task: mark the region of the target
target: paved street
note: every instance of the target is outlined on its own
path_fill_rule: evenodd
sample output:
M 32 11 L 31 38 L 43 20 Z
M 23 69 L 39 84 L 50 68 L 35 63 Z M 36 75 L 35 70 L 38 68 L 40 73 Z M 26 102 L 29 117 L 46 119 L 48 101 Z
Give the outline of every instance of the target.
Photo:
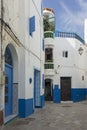
M 83 102 L 75 103 L 67 103 L 55 104 L 51 102 L 47 102 L 45 103 L 45 107 L 42 109 L 37 109 L 33 115 L 25 119 L 21 119 L 17 118 L 9 123 L 4 127 L 3 126 L 2 130 L 47 130 L 45 129 L 50 130 L 87 130 L 87 101 L 81 101 Z

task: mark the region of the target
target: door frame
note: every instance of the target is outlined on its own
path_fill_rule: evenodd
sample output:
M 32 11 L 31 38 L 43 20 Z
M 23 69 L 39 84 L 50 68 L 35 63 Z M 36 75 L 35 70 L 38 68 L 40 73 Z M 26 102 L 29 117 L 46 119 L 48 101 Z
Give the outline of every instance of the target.
M 34 108 L 39 108 L 41 104 L 41 100 L 40 100 L 40 85 L 41 85 L 41 81 L 40 80 L 41 80 L 40 78 L 42 77 L 40 75 L 42 75 L 40 74 L 40 70 L 37 69 L 34 69 Z M 36 89 L 36 73 L 39 73 L 39 86 L 38 87 L 39 90 L 38 91 L 39 100 L 38 100 L 38 103 L 36 101 L 37 100 L 36 98 L 36 94 L 37 94 L 37 89 Z M 38 104 L 38 105 L 37 105 Z

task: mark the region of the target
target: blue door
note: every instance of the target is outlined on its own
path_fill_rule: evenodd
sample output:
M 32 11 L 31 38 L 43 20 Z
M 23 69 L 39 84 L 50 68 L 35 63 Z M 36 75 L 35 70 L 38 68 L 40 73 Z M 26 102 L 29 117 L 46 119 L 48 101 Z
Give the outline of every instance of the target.
M 6 117 L 12 114 L 12 92 L 13 78 L 13 69 L 12 58 L 11 53 L 9 48 L 7 46 L 5 54 L 5 99 L 4 97 L 5 101 L 5 117 Z
M 40 71 L 39 71 L 35 69 L 34 72 L 34 106 L 36 107 L 40 107 Z
M 10 67 L 10 66 L 6 64 L 5 67 L 5 116 L 8 116 L 12 114 L 12 67 Z

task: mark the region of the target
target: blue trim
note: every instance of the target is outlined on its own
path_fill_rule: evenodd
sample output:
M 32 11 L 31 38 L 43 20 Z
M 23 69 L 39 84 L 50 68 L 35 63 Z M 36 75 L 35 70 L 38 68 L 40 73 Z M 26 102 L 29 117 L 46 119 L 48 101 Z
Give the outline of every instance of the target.
M 41 107 L 42 109 L 45 105 L 45 102 L 44 95 L 42 95 L 40 96 L 41 100 Z
M 72 92 L 71 90 L 72 94 L 72 101 L 74 102 L 78 102 L 86 99 L 87 89 L 85 88 L 72 88 Z
M 18 106 L 19 104 L 19 116 L 22 118 L 24 118 L 30 115 L 34 112 L 33 107 L 33 99 L 19 99 Z
M 60 90 L 58 85 L 54 85 L 53 94 L 53 99 L 54 103 L 60 103 Z

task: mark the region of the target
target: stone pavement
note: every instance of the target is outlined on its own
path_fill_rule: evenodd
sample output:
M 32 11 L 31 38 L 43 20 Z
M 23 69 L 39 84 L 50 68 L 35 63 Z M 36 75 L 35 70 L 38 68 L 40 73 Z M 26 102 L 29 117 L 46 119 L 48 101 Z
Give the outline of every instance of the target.
M 37 109 L 33 115 L 28 117 L 29 118 L 24 119 L 21 119 L 17 118 L 6 125 L 0 129 L 1 130 L 47 130 L 45 129 L 50 130 L 87 130 L 87 101 L 81 101 L 83 102 L 75 103 L 67 103 L 55 104 L 51 102 L 47 102 L 45 103 L 45 107 L 42 109 Z

